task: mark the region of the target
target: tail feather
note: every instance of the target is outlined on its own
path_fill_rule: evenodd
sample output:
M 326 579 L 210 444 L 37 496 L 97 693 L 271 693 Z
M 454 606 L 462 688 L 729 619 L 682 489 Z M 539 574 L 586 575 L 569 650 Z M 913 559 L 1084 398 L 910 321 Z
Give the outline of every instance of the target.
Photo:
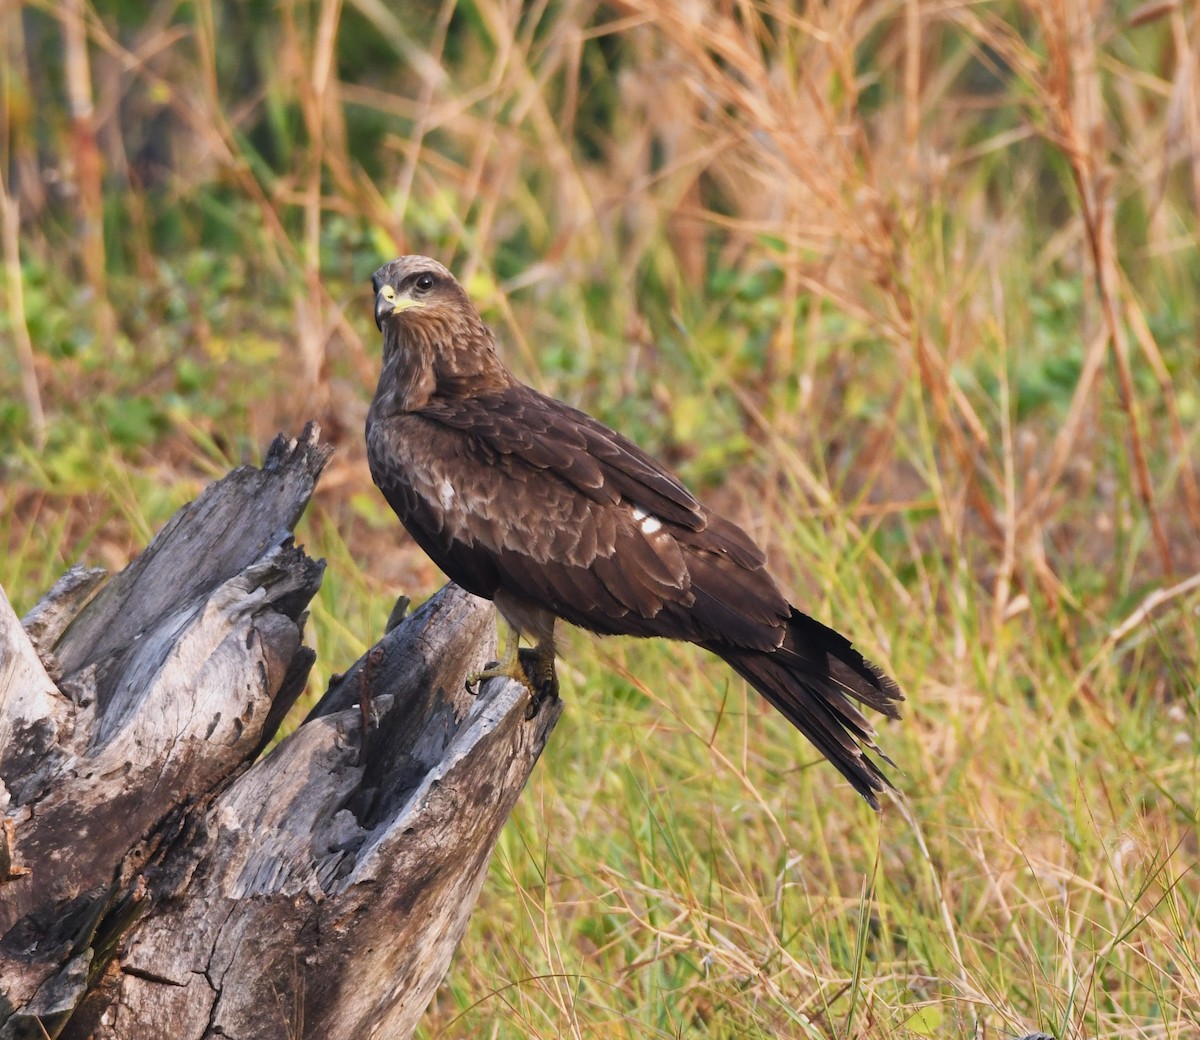
M 904 697 L 896 683 L 864 658 L 845 637 L 793 608 L 782 646 L 771 652 L 720 644 L 706 644 L 749 682 L 817 747 L 875 810 L 879 808 L 878 794 L 893 786 L 867 751 L 891 765 L 891 760 L 876 746 L 873 726 L 855 702 L 863 703 L 890 718 L 899 718 L 898 702 Z

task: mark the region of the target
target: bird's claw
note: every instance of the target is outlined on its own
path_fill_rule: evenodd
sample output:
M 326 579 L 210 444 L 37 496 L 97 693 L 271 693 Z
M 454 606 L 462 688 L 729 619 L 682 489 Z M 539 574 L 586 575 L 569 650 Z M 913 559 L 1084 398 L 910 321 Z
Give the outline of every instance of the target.
M 478 696 L 482 682 L 491 678 L 508 674 L 503 671 L 501 661 L 494 660 L 489 662 L 484 668 L 467 676 L 464 683 L 465 690 L 472 696 Z
M 525 713 L 525 720 L 531 720 L 536 717 L 543 703 L 557 699 L 560 694 L 552 656 L 547 659 L 532 648 L 520 649 L 515 667 L 506 668 L 502 662 L 492 661 L 483 669 L 468 676 L 465 681 L 465 689 L 473 696 L 477 696 L 482 682 L 495 677 L 506 677 L 518 682 L 529 692 L 530 700 Z
M 544 703 L 558 699 L 559 687 L 554 665 L 554 657 L 540 654 L 535 649 L 522 649 L 519 653 L 520 666 L 526 677 L 525 685 L 530 694 L 530 701 L 524 717 L 528 721 L 536 717 Z

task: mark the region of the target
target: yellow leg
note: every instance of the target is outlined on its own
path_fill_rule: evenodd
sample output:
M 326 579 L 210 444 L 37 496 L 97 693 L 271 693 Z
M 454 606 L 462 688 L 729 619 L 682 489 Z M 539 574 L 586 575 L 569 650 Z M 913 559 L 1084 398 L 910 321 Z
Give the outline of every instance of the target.
M 519 646 L 519 632 L 511 625 L 505 622 L 506 634 L 504 660 L 466 677 L 466 685 L 469 690 L 487 679 L 501 677 L 510 678 L 528 687 L 528 679 L 520 663 Z

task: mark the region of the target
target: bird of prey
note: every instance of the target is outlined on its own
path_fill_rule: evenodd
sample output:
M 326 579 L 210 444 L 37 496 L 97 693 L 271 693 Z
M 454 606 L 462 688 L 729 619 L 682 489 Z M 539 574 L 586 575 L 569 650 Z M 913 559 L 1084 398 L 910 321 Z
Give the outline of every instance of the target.
M 867 751 L 882 755 L 860 703 L 895 719 L 902 695 L 896 683 L 863 658 L 847 638 L 790 605 L 765 567 L 765 554 L 739 526 L 701 504 L 666 468 L 627 439 L 593 418 L 518 381 L 502 363 L 494 336 L 458 282 L 441 263 L 412 254 L 387 263 L 373 275 L 375 322 L 383 334 L 383 369 L 365 426 L 371 476 L 409 533 L 445 575 L 471 593 L 491 600 L 509 625 L 505 661 L 472 677 L 473 681 L 507 674 L 530 689 L 531 718 L 542 698 L 556 696 L 554 633 L 556 618 L 603 635 L 657 636 L 695 643 L 723 659 L 798 728 L 874 808 L 888 781 Z M 532 649 L 519 649 L 520 636 L 533 643 Z

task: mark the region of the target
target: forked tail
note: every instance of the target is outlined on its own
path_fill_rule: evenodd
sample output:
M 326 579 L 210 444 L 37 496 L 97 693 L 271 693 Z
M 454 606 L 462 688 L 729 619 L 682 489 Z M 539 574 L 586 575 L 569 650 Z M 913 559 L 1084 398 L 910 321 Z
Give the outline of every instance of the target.
M 829 759 L 873 808 L 879 809 L 878 793 L 893 785 L 867 752 L 871 751 L 889 765 L 895 765 L 876 744 L 874 729 L 858 705 L 863 703 L 890 718 L 899 718 L 898 702 L 905 699 L 896 682 L 867 661 L 843 635 L 793 608 L 783 644 L 772 652 L 708 644 L 708 648 L 725 660 L 788 719 Z

